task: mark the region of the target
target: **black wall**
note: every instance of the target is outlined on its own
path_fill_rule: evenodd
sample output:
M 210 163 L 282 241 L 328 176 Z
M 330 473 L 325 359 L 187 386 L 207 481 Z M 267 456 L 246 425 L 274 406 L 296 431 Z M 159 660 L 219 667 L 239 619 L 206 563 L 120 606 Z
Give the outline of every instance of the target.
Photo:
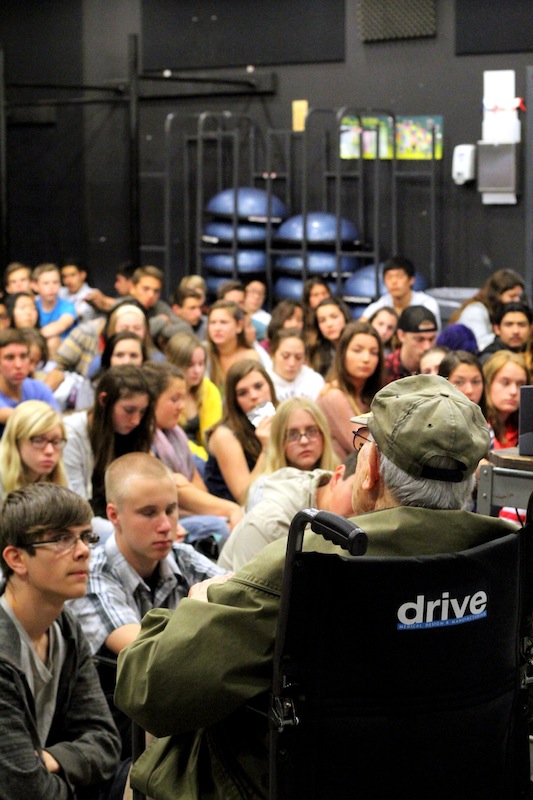
M 343 105 L 389 109 L 398 114 L 441 114 L 444 118 L 444 149 L 439 196 L 439 285 L 479 285 L 492 270 L 505 266 L 524 270 L 524 199 L 515 206 L 483 206 L 474 185 L 456 187 L 451 180 L 452 147 L 460 143 L 474 143 L 481 137 L 483 76 L 484 70 L 514 69 L 518 96 L 526 93 L 526 66 L 533 64 L 533 53 L 455 56 L 455 4 L 450 0 L 437 0 L 437 37 L 363 44 L 357 28 L 356 0 L 346 0 L 346 62 L 263 67 L 259 71 L 275 71 L 279 83 L 276 95 L 262 98 L 229 97 L 144 104 L 141 110 L 141 165 L 144 170 L 161 169 L 163 161 L 163 124 L 169 110 L 184 117 L 203 110 L 248 112 L 262 128 L 290 128 L 292 99 L 307 99 L 311 107 L 336 108 Z M 63 251 L 80 253 L 86 258 L 94 280 L 110 288 L 115 264 L 129 255 L 128 166 L 128 123 L 126 107 L 118 105 L 58 108 L 54 125 L 9 128 L 8 144 L 10 259 L 28 259 L 31 263 L 60 257 Z M 0 33 L 6 52 L 8 81 L 51 80 L 98 82 L 127 76 L 127 34 L 141 31 L 140 0 L 45 0 L 40 2 L 5 0 L 0 6 Z M 400 236 L 402 248 L 422 272 L 428 272 L 428 199 L 426 189 L 405 189 Z M 141 232 L 145 241 L 159 241 L 162 234 L 162 193 L 157 181 L 141 182 Z M 176 218 L 177 238 L 182 240 L 181 219 Z M 223 72 L 241 76 L 245 74 L 241 67 Z M 176 262 L 173 281 L 182 267 Z M 275 31 L 265 31 L 265 36 L 276 36 Z

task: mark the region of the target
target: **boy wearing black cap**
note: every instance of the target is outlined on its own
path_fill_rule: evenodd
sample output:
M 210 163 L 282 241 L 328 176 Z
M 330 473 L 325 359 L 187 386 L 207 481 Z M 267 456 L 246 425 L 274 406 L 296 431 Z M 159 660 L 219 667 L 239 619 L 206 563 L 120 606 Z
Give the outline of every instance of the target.
M 410 306 L 401 313 L 398 321 L 397 336 L 401 346 L 387 356 L 384 363 L 385 373 L 387 382 L 417 374 L 419 371 L 421 355 L 435 345 L 437 333 L 437 322 L 433 313 L 424 306 Z

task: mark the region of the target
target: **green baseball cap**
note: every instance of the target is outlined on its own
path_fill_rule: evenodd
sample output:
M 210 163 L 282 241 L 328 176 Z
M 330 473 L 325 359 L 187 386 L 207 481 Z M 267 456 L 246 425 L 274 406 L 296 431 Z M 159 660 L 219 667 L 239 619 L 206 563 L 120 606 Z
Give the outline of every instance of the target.
M 480 408 L 443 377 L 431 375 L 416 375 L 393 381 L 375 394 L 369 414 L 353 417 L 351 421 L 366 425 L 379 449 L 389 460 L 413 477 L 453 482 L 460 482 L 474 473 L 481 458 L 485 457 L 490 447 L 489 429 Z M 437 456 L 453 459 L 458 466 L 448 469 L 431 466 L 430 460 Z

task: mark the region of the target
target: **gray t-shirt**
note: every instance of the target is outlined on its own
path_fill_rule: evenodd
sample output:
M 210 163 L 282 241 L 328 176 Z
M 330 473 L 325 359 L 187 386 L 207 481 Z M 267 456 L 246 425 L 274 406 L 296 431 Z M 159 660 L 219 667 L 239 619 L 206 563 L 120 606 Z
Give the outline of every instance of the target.
M 46 664 L 40 659 L 27 632 L 21 624 L 3 594 L 0 599 L 0 603 L 14 624 L 20 636 L 21 648 L 21 665 L 33 696 L 36 710 L 36 719 L 38 732 L 41 745 L 44 749 L 47 740 L 56 706 L 59 678 L 66 654 L 66 645 L 60 627 L 56 621 L 51 625 L 48 631 L 49 639 L 47 660 Z

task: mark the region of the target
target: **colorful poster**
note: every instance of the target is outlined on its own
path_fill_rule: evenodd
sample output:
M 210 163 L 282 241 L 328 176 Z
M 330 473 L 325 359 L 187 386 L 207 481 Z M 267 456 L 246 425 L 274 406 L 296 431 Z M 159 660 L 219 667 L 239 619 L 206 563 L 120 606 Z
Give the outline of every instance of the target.
M 340 133 L 340 158 L 345 159 L 358 159 L 362 146 L 364 159 L 376 159 L 376 141 L 379 134 L 379 157 L 383 159 L 393 159 L 393 118 L 384 116 L 366 117 L 347 116 L 343 118 Z M 442 160 L 443 144 L 443 116 L 396 116 L 396 158 L 406 160 L 431 160 L 433 151 L 433 136 L 435 159 Z

